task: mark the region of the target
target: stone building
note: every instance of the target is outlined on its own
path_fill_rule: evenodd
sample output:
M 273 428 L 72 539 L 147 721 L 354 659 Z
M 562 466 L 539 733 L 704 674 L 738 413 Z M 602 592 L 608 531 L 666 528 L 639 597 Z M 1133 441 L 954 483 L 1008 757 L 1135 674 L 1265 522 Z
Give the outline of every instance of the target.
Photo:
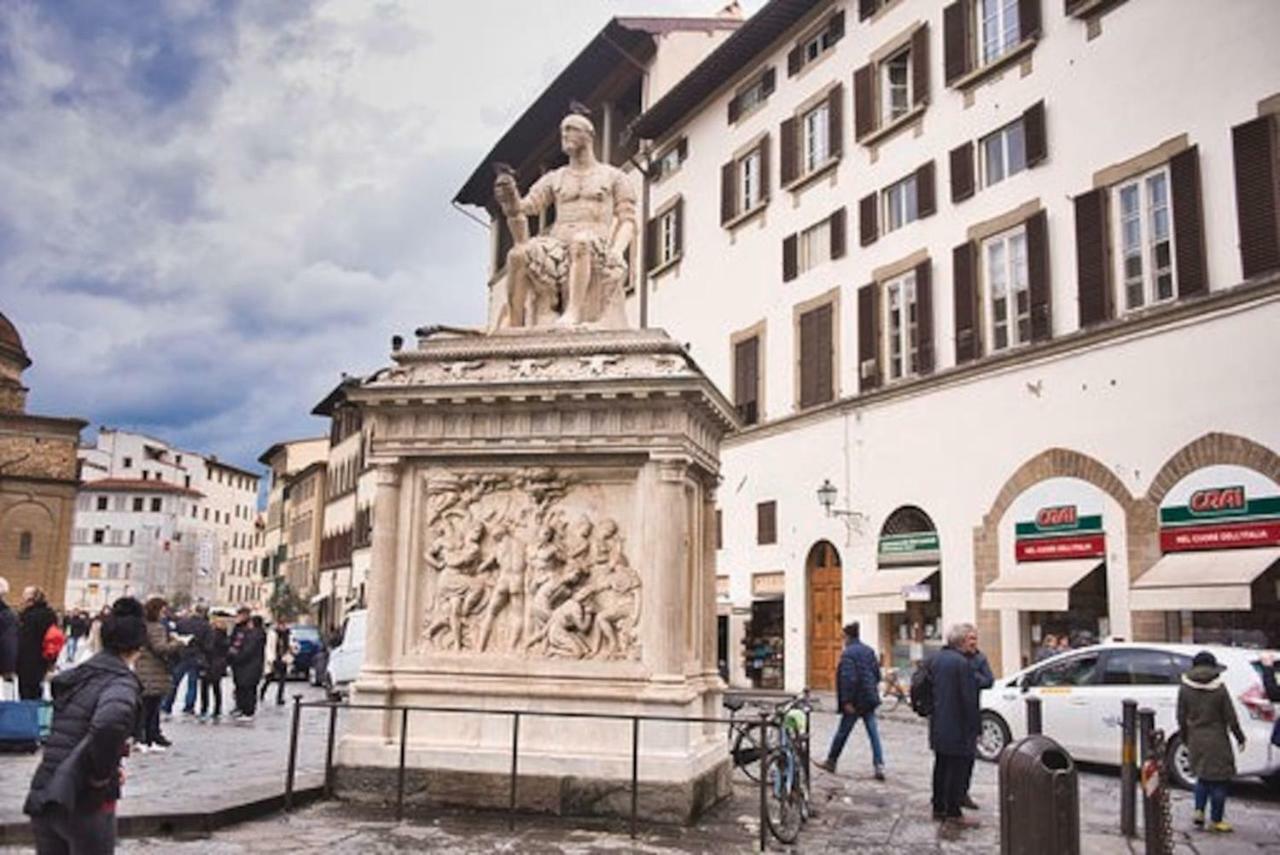
M 54 607 L 61 607 L 65 585 L 78 479 L 76 453 L 84 420 L 34 415 L 26 412 L 27 390 L 21 376 L 32 363 L 15 326 L 0 313 L 0 575 L 7 578 L 13 591 L 8 601 L 16 603 L 23 587 L 34 585 L 44 589 Z
M 287 581 L 299 596 L 311 597 L 317 593 L 319 586 L 318 569 L 324 506 L 323 483 L 329 444 L 325 436 L 275 443 L 258 458 L 270 471 L 266 516 L 256 528 L 254 543 L 259 565 L 260 598 L 265 603 L 281 581 Z
M 994 667 L 1006 673 L 1026 661 L 1043 634 L 1280 645 L 1280 375 L 1274 331 L 1280 327 L 1280 92 L 1270 35 L 1280 28 L 1280 5 L 1257 0 L 1215 6 L 1212 14 L 1168 15 L 1164 3 L 1037 0 L 771 0 L 646 106 L 633 128 L 648 167 L 641 191 L 646 212 L 633 316 L 678 338 L 737 406 L 747 427 L 724 443 L 721 495 L 721 655 L 731 682 L 829 687 L 843 622 L 857 618 L 888 663 L 907 664 L 939 644 L 946 624 L 975 620 Z M 1231 67 L 1230 86 L 1202 69 Z M 497 252 L 491 281 L 501 284 L 504 255 Z

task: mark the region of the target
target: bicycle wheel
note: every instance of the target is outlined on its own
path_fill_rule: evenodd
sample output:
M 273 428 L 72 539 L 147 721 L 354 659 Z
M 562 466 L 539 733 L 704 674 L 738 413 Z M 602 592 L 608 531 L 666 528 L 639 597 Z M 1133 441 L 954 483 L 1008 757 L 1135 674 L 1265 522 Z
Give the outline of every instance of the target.
M 750 780 L 758 783 L 760 779 L 760 758 L 766 749 L 763 743 L 761 726 L 757 724 L 743 726 L 737 730 L 731 750 L 731 754 L 735 765 L 743 770 Z
M 779 751 L 771 754 L 766 764 L 767 803 L 766 818 L 771 833 L 781 842 L 787 844 L 794 843 L 804 822 L 807 807 L 802 789 L 798 784 L 794 756 L 784 751 Z

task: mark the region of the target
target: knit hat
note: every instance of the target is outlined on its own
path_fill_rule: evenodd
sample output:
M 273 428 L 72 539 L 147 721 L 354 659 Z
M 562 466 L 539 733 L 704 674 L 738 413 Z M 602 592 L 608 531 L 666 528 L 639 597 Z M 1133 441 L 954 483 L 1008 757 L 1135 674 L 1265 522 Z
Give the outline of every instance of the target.
M 121 653 L 137 650 L 145 646 L 147 641 L 147 632 L 142 605 L 134 597 L 122 597 L 112 604 L 110 615 L 103 621 L 101 635 L 103 646 L 112 652 Z

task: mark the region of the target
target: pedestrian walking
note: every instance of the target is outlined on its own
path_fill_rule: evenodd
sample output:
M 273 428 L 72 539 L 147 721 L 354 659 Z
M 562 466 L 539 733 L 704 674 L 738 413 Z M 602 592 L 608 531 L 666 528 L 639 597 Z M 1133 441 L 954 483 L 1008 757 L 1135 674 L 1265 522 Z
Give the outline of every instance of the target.
M 277 683 L 276 705 L 283 705 L 288 672 L 293 659 L 291 636 L 288 626 L 283 621 L 279 621 L 268 636 L 266 642 L 266 662 L 270 663 L 271 670 L 261 687 L 260 700 L 264 698 L 272 681 Z
M 200 701 L 199 720 L 203 722 L 211 721 L 217 723 L 220 719 L 222 711 L 222 682 L 227 672 L 227 661 L 230 641 L 221 619 L 215 619 L 211 624 L 210 631 L 204 651 L 202 669 L 200 676 Z M 210 716 L 210 696 L 212 696 L 212 713 Z
M 42 693 L 42 685 L 57 655 L 57 650 L 51 658 L 46 658 L 46 637 L 51 635 L 51 628 L 57 633 L 57 615 L 49 606 L 44 591 L 37 587 L 27 587 L 23 594 L 23 608 L 19 618 L 19 632 L 17 672 L 21 700 L 39 700 Z
M 977 683 L 969 656 L 978 649 L 977 631 L 972 624 L 963 623 L 953 626 L 947 633 L 946 646 L 924 664 L 928 667 L 932 686 L 932 708 L 929 720 L 930 749 L 935 753 L 932 787 L 932 808 L 934 818 L 958 828 L 973 828 L 979 825 L 977 821 L 964 816 L 961 810 L 966 784 L 970 779 L 976 755 L 976 744 L 979 731 L 979 707 Z
M 1229 832 L 1233 830 L 1224 817 L 1228 785 L 1236 775 L 1235 757 L 1228 736 L 1230 731 L 1242 751 L 1245 745 L 1245 735 L 1239 724 L 1230 694 L 1221 678 L 1223 668 L 1210 651 L 1201 651 L 1192 659 L 1192 668 L 1183 675 L 1177 701 L 1177 716 L 1178 726 L 1189 750 L 1191 768 L 1197 779 L 1194 792 L 1195 809 L 1192 820 L 1197 827 L 1205 827 L 1205 806 L 1210 806 L 1208 829 L 1217 832 Z
M 829 748 L 827 758 L 817 765 L 829 772 L 835 773 L 838 759 L 855 725 L 861 720 L 864 724 L 872 752 L 874 775 L 877 780 L 885 780 L 883 749 L 879 735 L 876 710 L 880 703 L 879 691 L 880 669 L 875 651 L 860 640 L 860 624 L 856 621 L 844 626 L 843 631 L 845 644 L 836 672 L 837 700 L 841 718 Z
M 0 577 L 0 680 L 11 679 L 17 670 L 19 658 L 19 618 L 6 602 L 5 598 L 10 590 L 7 578 Z
M 255 624 L 248 607 L 241 607 L 237 613 L 236 624 L 231 633 L 228 651 L 228 662 L 231 668 L 235 689 L 236 711 L 232 714 L 234 719 L 252 721 L 256 712 L 258 683 L 262 676 L 264 664 L 265 635 L 259 622 Z
M 132 669 L 148 639 L 141 605 L 133 598 L 121 598 L 113 604 L 110 616 L 104 621 L 101 635 L 104 649 L 82 665 L 54 677 L 52 682 L 53 714 L 50 733 L 23 808 L 31 818 L 37 853 L 113 853 L 116 835 L 116 802 L 120 798 L 123 781 L 122 760 L 139 714 L 142 685 Z
M 137 728 L 137 743 L 143 752 L 151 751 L 162 752 L 172 744 L 161 732 L 160 718 L 162 702 L 172 687 L 172 679 L 169 661 L 183 648 L 183 643 L 171 637 L 168 628 L 163 621 L 166 602 L 162 597 L 154 596 L 147 600 L 144 609 L 147 636 L 144 648 L 135 665 L 135 669 L 142 684 L 142 716 Z

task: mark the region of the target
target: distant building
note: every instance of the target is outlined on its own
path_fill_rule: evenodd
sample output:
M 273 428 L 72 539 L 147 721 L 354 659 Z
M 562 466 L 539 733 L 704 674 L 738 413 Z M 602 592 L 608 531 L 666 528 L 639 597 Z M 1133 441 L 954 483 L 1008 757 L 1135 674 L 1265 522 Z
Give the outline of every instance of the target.
M 44 589 L 53 605 L 60 607 L 64 591 L 78 478 L 76 456 L 80 432 L 87 422 L 79 419 L 42 416 L 25 413 L 27 389 L 22 382 L 22 373 L 32 364 L 16 328 L 0 313 L 0 574 L 7 578 L 14 592 L 8 600 L 15 604 L 23 587 L 34 585 Z
M 260 596 L 264 602 L 270 598 L 280 580 L 287 581 L 299 596 L 313 597 L 319 585 L 318 566 L 320 551 L 320 527 L 323 522 L 324 499 L 322 494 L 329 442 L 325 436 L 274 443 L 258 459 L 270 472 L 267 511 L 255 538 L 255 551 L 259 565 Z

